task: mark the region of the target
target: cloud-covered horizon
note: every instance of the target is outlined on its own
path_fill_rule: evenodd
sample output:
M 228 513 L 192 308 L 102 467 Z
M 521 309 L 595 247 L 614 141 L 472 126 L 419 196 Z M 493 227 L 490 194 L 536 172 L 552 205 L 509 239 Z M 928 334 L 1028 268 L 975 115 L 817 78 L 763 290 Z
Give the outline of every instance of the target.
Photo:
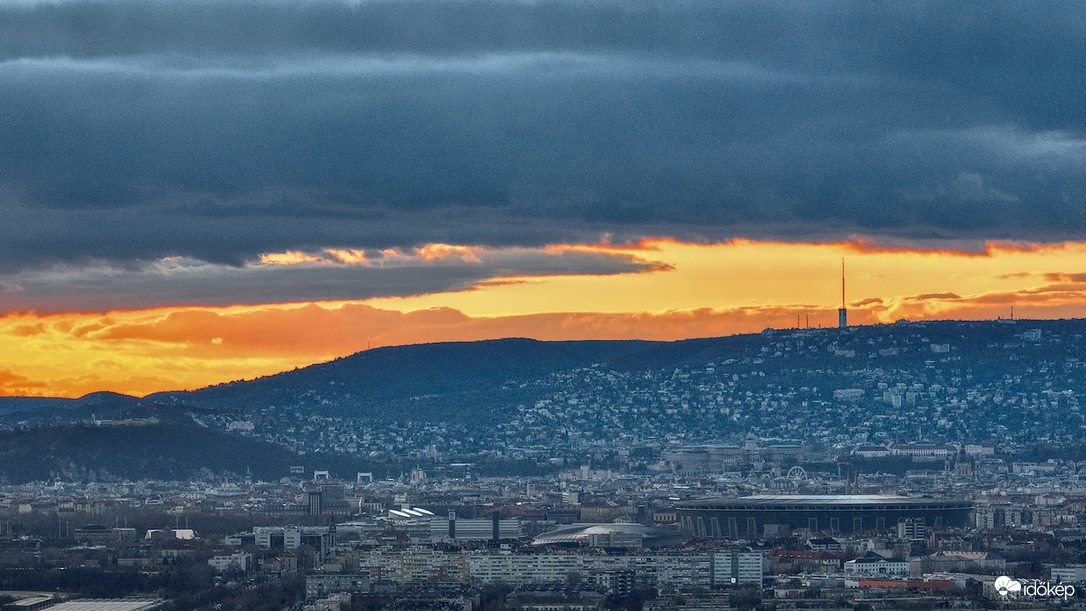
M 177 308 L 166 311 L 122 312 L 115 315 L 43 316 L 22 314 L 0 317 L 0 346 L 19 359 L 0 365 L 0 395 L 76 397 L 105 388 L 138 396 L 166 390 L 192 389 L 230 380 L 255 378 L 346 355 L 371 347 L 450 341 L 471 341 L 511 337 L 527 337 L 540 340 L 619 339 L 671 340 L 755 332 L 765 328 L 785 328 L 835 326 L 837 313 L 835 307 L 787 304 L 678 311 L 625 313 L 555 312 L 498 317 L 472 317 L 449 307 L 406 312 L 386 310 L 363 304 L 346 304 L 336 307 L 310 305 L 254 308 Z M 1062 318 L 1075 313 L 1086 296 L 1086 282 L 961 297 L 954 295 L 921 295 L 850 302 L 850 324 L 880 324 L 902 319 L 980 319 L 1007 316 L 1007 304 L 1018 304 L 1018 318 Z M 801 310 L 809 316 L 796 317 Z
M 1086 303 L 1085 242 L 1053 245 L 989 244 L 975 250 L 912 250 L 865 241 L 825 244 L 768 243 L 737 240 L 716 246 L 652 239 L 635 245 L 566 246 L 537 249 L 435 245 L 408 251 L 293 251 L 266 255 L 261 261 L 235 267 L 180 260 L 163 261 L 155 270 L 98 269 L 28 276 L 39 284 L 19 288 L 36 294 L 18 298 L 71 305 L 66 293 L 86 292 L 85 302 L 169 305 L 102 312 L 13 312 L 0 317 L 0 393 L 70 396 L 106 389 L 133 394 L 203 386 L 228 380 L 265 375 L 345 355 L 370 347 L 441 341 L 465 341 L 515 336 L 547 340 L 592 339 L 638 339 L 670 340 L 754 332 L 767 328 L 836 326 L 842 256 L 846 258 L 849 282 L 846 303 L 850 325 L 888 323 L 900 320 L 1082 317 Z M 342 295 L 346 285 L 357 292 L 405 291 L 409 296 L 346 301 L 213 306 L 208 303 L 236 296 Z M 415 294 L 460 282 L 471 287 L 455 292 Z M 17 296 L 14 288 L 0 295 L 9 304 Z
M 0 0 L 0 326 L 18 325 L 19 368 L 0 362 L 0 387 L 34 390 L 41 380 L 65 378 L 68 389 L 102 387 L 129 375 L 126 388 L 167 387 L 171 380 L 224 379 L 333 354 L 345 345 L 328 334 L 325 346 L 294 346 L 301 318 L 324 313 L 302 309 L 274 328 L 287 356 L 156 360 L 159 336 L 106 338 L 107 324 L 76 339 L 62 328 L 96 311 L 157 319 L 166 310 L 311 303 L 368 305 L 366 324 L 395 326 L 400 341 L 488 336 L 536 327 L 546 337 L 616 336 L 677 337 L 783 324 L 806 311 L 834 314 L 841 255 L 849 258 L 849 300 L 861 322 L 885 322 L 900 316 L 995 316 L 1015 304 L 1043 315 L 1079 315 L 1086 234 L 1086 6 L 1081 3 L 707 0 Z M 217 318 L 189 312 L 188 327 L 210 351 L 241 345 L 224 332 L 213 345 L 196 323 L 218 326 Z M 61 346 L 91 370 L 78 380 L 52 361 Z M 160 322 L 123 327 L 145 332 Z
M 0 272 L 93 261 L 153 262 L 169 256 L 237 266 L 270 252 L 332 248 L 410 248 L 432 243 L 525 247 L 666 235 L 695 242 L 731 239 L 840 240 L 854 234 L 899 239 L 998 239 L 1049 242 L 1086 237 L 1086 70 L 1085 8 L 1075 3 L 962 5 L 874 2 L 663 2 L 468 0 L 333 2 L 63 0 L 0 2 L 0 211 Z

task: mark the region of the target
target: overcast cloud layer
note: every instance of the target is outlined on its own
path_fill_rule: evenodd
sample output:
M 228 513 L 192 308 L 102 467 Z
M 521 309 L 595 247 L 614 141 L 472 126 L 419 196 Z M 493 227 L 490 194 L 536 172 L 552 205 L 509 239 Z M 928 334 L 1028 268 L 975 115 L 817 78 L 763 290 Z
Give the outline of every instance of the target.
M 166 256 L 236 266 L 287 250 L 406 248 L 432 242 L 502 246 L 631 239 L 646 235 L 708 241 L 740 237 L 819 241 L 865 235 L 898 239 L 1006 239 L 1047 241 L 1086 238 L 1086 10 L 1082 3 L 822 2 L 459 0 L 244 2 L 235 0 L 105 1 L 19 1 L 0 4 L 0 271 L 11 275 L 63 265 L 145 266 Z M 466 278 L 428 282 L 435 291 Z

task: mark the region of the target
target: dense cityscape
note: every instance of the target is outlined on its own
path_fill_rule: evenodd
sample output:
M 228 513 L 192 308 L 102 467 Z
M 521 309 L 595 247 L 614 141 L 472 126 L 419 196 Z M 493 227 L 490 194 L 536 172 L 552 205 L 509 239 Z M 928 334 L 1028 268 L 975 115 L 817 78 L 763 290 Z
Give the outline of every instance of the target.
M 109 599 L 121 609 L 513 609 L 898 608 L 1079 607 L 1075 587 L 1086 579 L 1086 462 L 1079 402 L 1084 392 L 1081 321 L 1002 321 L 983 323 L 901 323 L 878 327 L 767 330 L 750 336 L 634 347 L 605 361 L 549 370 L 498 381 L 493 396 L 515 405 L 481 407 L 505 416 L 488 427 L 421 410 L 406 420 L 344 404 L 351 397 L 362 406 L 372 402 L 345 378 L 332 385 L 322 370 L 219 386 L 212 404 L 199 393 L 171 393 L 144 399 L 106 397 L 57 409 L 16 408 L 3 417 L 8 428 L 23 435 L 50 428 L 137 437 L 171 433 L 158 418 L 177 418 L 192 430 L 289 449 L 294 463 L 268 476 L 259 456 L 242 456 L 245 469 L 208 468 L 183 480 L 118 477 L 114 468 L 57 469 L 49 480 L 7 484 L 0 493 L 0 580 L 15 609 Z M 223 393 L 262 394 L 273 384 L 280 404 L 227 408 Z M 1012 579 L 1038 596 L 997 590 L 996 578 Z M 393 352 L 363 355 L 377 369 Z M 507 349 L 484 343 L 463 350 Z M 659 350 L 683 353 L 679 364 Z
M 1076 2 L 634 0 L 0 0 L 0 611 L 581 611 L 995 609 L 1086 609 L 1086 3 Z
M 5 487 L 0 505 L 4 589 L 105 597 L 167 597 L 161 608 L 274 608 L 341 609 L 368 608 L 539 608 L 556 600 L 583 608 L 897 608 L 904 600 L 917 607 L 951 601 L 959 608 L 982 608 L 1001 600 L 992 585 L 999 574 L 1075 585 L 1086 577 L 1086 462 L 1062 459 L 1024 459 L 1009 447 L 896 445 L 884 449 L 908 467 L 903 473 L 860 472 L 858 453 L 841 459 L 836 470 L 815 472 L 798 465 L 795 455 L 752 441 L 739 451 L 723 448 L 688 448 L 669 453 L 667 459 L 687 466 L 647 476 L 581 466 L 538 477 L 474 477 L 446 472 L 440 476 L 417 469 L 391 480 L 374 480 L 366 472 L 345 480 L 305 465 L 275 482 L 233 481 L 78 483 L 61 481 Z M 675 506 L 703 497 L 751 498 L 759 494 L 805 499 L 896 496 L 971 499 L 968 524 L 938 525 L 920 519 L 868 525 L 854 533 L 828 520 L 815 528 L 763 528 L 757 536 L 714 536 L 683 529 Z M 1037 605 L 1075 603 L 1045 599 Z

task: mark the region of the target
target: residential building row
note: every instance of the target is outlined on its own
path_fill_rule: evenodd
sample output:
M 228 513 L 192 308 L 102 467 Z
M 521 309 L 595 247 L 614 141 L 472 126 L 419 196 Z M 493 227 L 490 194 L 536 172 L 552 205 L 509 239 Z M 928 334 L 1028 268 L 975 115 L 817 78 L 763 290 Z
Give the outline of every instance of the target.
M 732 585 L 762 585 L 764 554 L 756 551 L 683 552 L 618 555 L 543 552 L 539 553 L 515 553 L 491 550 L 451 552 L 419 547 L 407 550 L 382 550 L 360 551 L 342 565 L 353 570 L 341 573 L 319 572 L 307 577 L 307 597 L 320 597 L 349 588 L 368 588 L 381 581 L 401 584 L 446 582 L 459 584 L 528 586 L 589 584 L 611 593 L 626 593 L 634 586 L 647 586 L 659 588 L 709 588 Z

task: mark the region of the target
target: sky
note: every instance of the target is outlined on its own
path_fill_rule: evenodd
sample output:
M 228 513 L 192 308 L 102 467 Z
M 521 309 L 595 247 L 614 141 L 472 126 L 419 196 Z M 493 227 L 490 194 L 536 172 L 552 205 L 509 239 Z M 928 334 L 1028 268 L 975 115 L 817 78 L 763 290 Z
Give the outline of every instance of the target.
M 380 346 L 514 336 L 543 339 L 636 338 L 667 340 L 836 323 L 844 260 L 850 324 L 874 324 L 913 319 L 1082 317 L 1086 307 L 1086 7 L 1079 2 L 797 2 L 706 0 L 0 0 L 0 395 L 73 396 L 103 390 L 139 395 L 257 377 Z

